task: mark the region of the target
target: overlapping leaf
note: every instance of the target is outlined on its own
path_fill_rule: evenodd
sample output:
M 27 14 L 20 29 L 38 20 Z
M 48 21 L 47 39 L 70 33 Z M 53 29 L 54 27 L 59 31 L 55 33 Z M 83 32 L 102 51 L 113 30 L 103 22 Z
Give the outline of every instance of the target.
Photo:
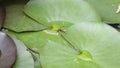
M 97 11 L 100 15 L 102 19 L 102 20 L 108 23 L 120 23 L 120 12 L 119 14 L 120 8 L 120 0 L 85 0 L 91 3 L 91 6 L 92 4 L 95 8 L 96 10 L 97 8 Z
M 73 25 L 69 23 L 73 23 L 75 22 L 77 23 L 79 21 L 100 21 L 100 19 L 97 14 L 94 10 L 89 4 L 84 1 L 80 0 L 74 0 L 76 1 L 70 0 L 65 0 L 67 1 L 61 0 L 50 0 L 52 1 L 44 0 L 45 1 L 37 0 L 33 0 L 35 1 L 30 0 L 30 2 L 28 2 L 28 3 L 25 7 L 25 13 L 29 15 L 29 16 L 33 18 L 40 23 L 46 24 L 45 23 L 47 24 L 45 25 L 51 26 L 51 22 L 52 24 L 53 29 L 52 27 L 52 29 L 48 29 L 41 32 L 42 31 L 38 32 L 32 32 L 20 33 L 16 34 L 19 39 L 23 41 L 26 45 L 31 47 L 34 48 L 39 48 L 39 47 L 44 45 L 44 42 L 45 44 L 47 39 L 52 40 L 56 42 L 60 42 L 61 44 L 61 40 L 62 40 L 57 31 L 57 30 L 63 26 L 64 27 L 69 26 Z M 29 25 L 25 27 L 21 27 L 22 26 L 24 25 L 20 25 L 21 29 L 22 28 L 24 29 L 32 26 Z M 6 24 L 9 26 L 11 26 L 11 25 L 12 24 Z M 15 25 L 12 25 L 13 27 L 14 26 L 15 28 Z M 87 14 L 88 12 L 89 10 L 89 14 Z M 30 16 L 29 14 L 30 12 Z M 57 26 L 56 24 L 57 22 Z M 56 39 L 57 37 L 57 41 Z
M 79 24 L 77 24 L 73 26 L 66 31 L 66 34 L 64 34 L 65 38 L 67 38 L 73 45 L 74 46 L 77 48 L 79 48 L 80 51 L 84 51 L 84 50 L 89 52 L 92 56 L 93 57 L 93 61 L 100 65 L 104 68 L 118 68 L 120 67 L 119 63 L 120 65 L 120 61 L 116 61 L 119 60 L 120 60 L 119 55 L 120 57 L 120 43 L 119 45 L 120 37 L 120 33 L 118 31 L 111 27 L 105 24 L 102 24 L 98 23 L 94 24 L 88 23 L 90 24 L 81 23 Z M 87 25 L 87 29 L 86 27 Z
M 41 51 L 40 50 L 41 57 L 42 67 L 45 68 L 90 68 L 88 67 L 95 68 L 102 68 L 102 67 L 95 63 L 91 61 L 86 61 L 79 59 L 79 53 L 77 52 L 73 49 L 69 47 L 61 45 L 61 44 L 56 43 L 49 41 L 46 45 L 46 47 L 45 45 Z
M 30 48 L 31 48 L 36 51 L 39 51 L 41 47 L 45 45 L 47 41 L 47 40 L 51 40 L 59 43 L 67 44 L 57 32 L 47 30 L 43 30 L 45 31 L 33 32 L 20 33 L 10 32 L 12 31 L 7 31 L 5 32 L 11 35 L 15 36 L 23 42 L 25 43 L 25 45 L 29 47 Z
M 76 24 L 71 27 L 67 29 L 65 33 L 59 33 L 62 34 L 61 40 L 64 40 L 64 39 L 70 42 L 76 49 L 70 47 L 69 48 L 67 44 L 64 44 L 62 43 L 65 41 L 62 41 L 59 43 L 55 43 L 47 42 L 47 40 L 51 40 L 55 42 L 60 39 L 56 36 L 55 38 L 54 34 L 52 39 L 49 35 L 50 34 L 46 34 L 46 36 L 44 32 L 43 31 L 43 35 L 38 32 L 38 34 L 36 33 L 30 35 L 30 33 L 25 35 L 24 33 L 20 35 L 20 34 L 15 36 L 19 36 L 20 40 L 25 40 L 25 36 L 27 38 L 26 40 L 30 39 L 29 42 L 32 38 L 33 41 L 33 37 L 37 37 L 37 40 L 41 38 L 45 43 L 49 43 L 45 46 L 44 45 L 42 49 L 41 46 L 29 46 L 32 48 L 37 50 L 35 51 L 39 51 L 41 59 L 40 57 L 40 61 L 41 61 L 43 67 L 46 68 L 54 67 L 56 68 L 60 68 L 61 66 L 65 68 L 69 67 L 73 68 L 73 67 L 77 68 L 81 67 L 88 68 L 90 67 L 95 68 L 112 68 L 114 67 L 119 68 L 119 64 L 120 62 L 116 60 L 120 60 L 119 55 L 120 57 L 120 47 L 119 43 L 120 37 L 119 32 L 117 31 L 113 28 L 105 24 L 95 23 L 91 24 L 90 22 L 89 24 L 84 22 L 82 23 Z M 87 54 L 86 53 L 82 55 L 79 51 L 83 52 L 86 51 L 89 53 L 90 53 L 91 57 Z M 44 37 L 45 36 L 47 37 L 47 39 Z M 41 45 L 42 43 L 38 44 Z M 39 40 L 38 43 L 40 42 Z M 115 58 L 116 57 L 118 58 Z
M 100 19 L 96 12 L 95 11 L 86 1 L 80 0 L 30 0 L 25 7 L 24 12 L 25 10 L 25 13 L 37 21 L 41 23 L 49 25 L 54 24 L 58 24 L 58 23 L 64 26 L 67 24 L 65 23 L 77 23 L 81 21 L 100 21 Z
M 46 25 L 49 26 L 53 25 L 50 29 L 42 30 L 44 31 L 32 32 L 19 33 L 11 32 L 6 32 L 6 33 L 14 35 L 19 39 L 24 42 L 27 46 L 34 50 L 39 52 L 40 54 L 40 60 L 38 59 L 41 63 L 43 68 L 94 68 L 119 68 L 120 60 L 119 55 L 120 57 L 120 47 L 119 43 L 120 39 L 120 33 L 111 27 L 107 25 L 101 23 L 99 17 L 92 7 L 85 1 L 81 0 L 30 0 L 27 5 L 26 5 L 24 10 L 27 15 L 31 17 L 31 18 L 28 17 L 23 14 L 21 10 L 22 10 L 23 5 L 19 4 L 15 5 L 12 6 L 13 11 L 12 9 L 11 11 L 11 6 L 8 7 L 9 8 L 8 13 L 9 11 L 10 15 L 8 15 L 8 20 L 5 21 L 8 22 L 12 22 L 12 24 L 8 23 L 7 23 L 5 27 L 9 29 L 17 32 L 26 31 L 35 31 L 40 29 L 44 27 L 38 25 L 42 24 L 41 23 Z M 24 68 L 22 67 L 34 68 L 33 61 L 31 54 L 27 51 L 26 52 L 26 47 L 19 46 L 18 53 L 18 58 L 15 64 L 14 68 Z M 19 15 L 19 17 L 14 19 L 9 17 L 11 14 L 15 17 L 17 15 Z M 111 18 L 107 18 L 111 23 L 115 20 L 117 22 L 120 20 L 116 19 L 115 19 L 109 20 Z M 16 6 L 18 13 L 16 14 L 13 13 L 14 10 L 16 11 Z M 62 26 L 66 26 L 66 25 L 70 27 L 64 28 L 60 27 Z M 20 23 L 14 23 L 19 20 L 20 18 L 21 20 L 20 19 Z M 15 44 L 24 45 L 21 43 L 17 43 Z M 28 22 L 30 22 L 33 24 L 28 24 Z M 24 60 L 28 60 L 26 62 L 22 61 Z M 71 22 L 73 26 L 71 26 L 70 28 Z M 106 22 L 108 20 L 107 19 L 105 19 Z M 23 55 L 24 53 L 28 55 Z M 19 8 L 21 8 L 21 9 L 17 9 Z M 74 24 L 77 23 L 79 24 Z M 25 26 L 22 25 L 24 24 Z M 32 26 L 35 25 L 34 27 Z M 61 26 L 56 26 L 59 25 Z
M 30 54 L 29 50 L 27 50 L 27 47 L 20 41 L 14 38 L 13 38 L 16 44 L 17 48 L 17 59 L 15 63 L 12 68 L 25 68 L 23 67 L 28 68 L 34 68 L 34 63 L 31 53 Z
M 19 2 L 21 3 L 14 3 L 6 6 L 6 17 L 4 25 L 5 28 L 18 32 L 27 31 L 37 31 L 47 28 L 45 26 L 39 23 L 38 23 L 29 17 L 24 14 L 23 12 L 23 8 L 25 4 L 24 2 Z

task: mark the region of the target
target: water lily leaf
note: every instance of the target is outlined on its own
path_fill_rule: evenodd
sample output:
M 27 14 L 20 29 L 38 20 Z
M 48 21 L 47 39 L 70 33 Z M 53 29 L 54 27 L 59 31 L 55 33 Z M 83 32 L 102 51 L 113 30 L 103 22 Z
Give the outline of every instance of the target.
M 16 44 L 17 48 L 17 59 L 15 63 L 12 68 L 25 68 L 23 67 L 28 68 L 34 68 L 34 63 L 31 53 L 28 51 L 26 46 L 20 41 L 14 38 L 13 38 Z
M 40 54 L 41 59 L 40 59 L 42 63 L 42 67 L 45 68 L 91 68 L 89 67 L 94 68 L 103 68 L 94 62 L 92 61 L 84 61 L 79 58 L 79 53 L 73 49 L 69 47 L 56 43 L 50 41 L 45 45 L 47 46 L 45 46 L 41 49 Z
M 30 40 L 34 41 L 34 44 L 30 46 L 32 48 L 40 53 L 40 60 L 43 68 L 51 68 L 49 67 L 61 68 L 61 66 L 65 68 L 81 68 L 79 67 L 88 68 L 90 67 L 95 68 L 111 68 L 116 67 L 114 68 L 119 68 L 120 66 L 119 67 L 120 62 L 116 60 L 120 60 L 119 55 L 120 57 L 120 47 L 119 42 L 120 38 L 120 34 L 118 31 L 111 27 L 105 24 L 99 23 L 87 23 L 83 22 L 83 23 L 76 24 L 67 29 L 65 33 L 61 33 L 60 31 L 60 34 L 62 34 L 62 39 L 59 39 L 59 37 L 52 34 L 54 36 L 51 36 L 47 33 L 45 32 L 31 32 L 31 34 L 29 33 L 23 33 L 16 35 L 19 39 L 24 40 L 24 43 L 26 43 L 26 40 L 30 42 L 31 42 Z M 63 44 L 64 40 L 64 38 L 71 43 L 74 48 L 70 47 L 69 48 L 67 44 Z M 37 41 L 36 41 L 38 45 L 35 44 L 34 38 L 37 38 Z M 54 42 L 48 41 L 46 40 L 50 40 L 54 41 Z M 58 40 L 61 40 L 61 43 L 60 41 L 58 42 Z M 41 47 L 41 45 L 44 45 L 44 46 Z M 46 42 L 47 44 L 46 46 L 45 44 Z M 56 42 L 58 43 L 54 43 L 55 41 Z M 38 40 L 41 39 L 43 40 Z M 44 42 L 44 44 L 43 43 L 41 42 Z M 43 35 L 41 34 L 43 33 Z M 26 38 L 28 39 L 25 39 Z M 116 57 L 118 58 L 115 58 Z
M 37 21 L 41 23 L 48 24 L 46 25 L 50 24 L 55 23 L 53 24 L 57 24 L 61 23 L 60 24 L 65 26 L 65 23 L 77 23 L 81 21 L 100 21 L 100 19 L 96 12 L 95 11 L 86 1 L 80 0 L 30 0 L 25 7 L 24 12 L 31 17 Z
M 7 12 L 6 19 L 4 24 L 4 28 L 6 28 L 17 32 L 30 31 L 35 31 L 42 30 L 46 28 L 45 26 L 39 23 L 38 23 L 32 19 L 26 16 L 23 12 L 24 11 L 22 11 L 25 4 L 24 2 L 20 3 L 22 2 L 18 3 L 14 3 L 6 6 L 6 14 Z
M 85 0 L 91 3 L 91 5 L 92 5 L 96 8 L 98 13 L 99 13 L 102 18 L 102 20 L 108 23 L 120 23 L 120 12 L 119 14 L 120 10 L 120 0 Z
M 119 55 L 120 57 L 120 42 L 119 44 L 120 38 L 120 33 L 118 31 L 111 27 L 105 24 L 99 23 L 88 23 L 90 24 L 86 23 L 88 24 L 84 23 L 80 23 L 75 25 L 74 25 L 66 30 L 66 35 L 65 33 L 63 34 L 65 38 L 66 38 L 73 44 L 74 48 L 75 46 L 78 50 L 79 48 L 80 54 L 83 50 L 83 52 L 85 51 L 89 52 L 90 55 L 89 56 L 91 55 L 92 59 L 92 61 L 93 61 L 97 64 L 101 65 L 104 68 L 119 68 L 120 66 L 120 61 L 117 60 L 120 60 Z M 83 59 L 83 56 L 79 57 L 82 59 Z M 85 57 L 84 60 L 86 60 Z
M 4 21 L 5 15 L 5 8 L 4 7 L 0 5 L 0 28 L 1 28 Z
M 15 61 L 16 57 L 16 53 L 17 51 L 16 46 L 13 40 L 8 36 L 4 33 L 2 32 L 0 32 L 0 68 L 11 68 L 11 67 Z
M 51 40 L 62 44 L 63 42 L 63 44 L 67 44 L 67 42 L 63 40 L 63 39 L 57 32 L 47 30 L 36 32 L 31 32 L 17 33 L 9 31 L 6 31 L 6 33 L 10 34 L 8 35 L 13 35 L 14 36 L 20 40 L 27 46 L 35 51 L 39 52 L 40 48 L 46 44 L 47 42 L 47 40 Z

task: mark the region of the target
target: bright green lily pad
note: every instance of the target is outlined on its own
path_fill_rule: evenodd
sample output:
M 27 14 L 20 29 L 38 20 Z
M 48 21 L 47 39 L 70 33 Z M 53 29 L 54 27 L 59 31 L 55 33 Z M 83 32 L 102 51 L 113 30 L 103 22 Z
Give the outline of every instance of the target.
M 74 25 L 66 30 L 66 33 L 63 34 L 66 39 L 73 44 L 73 46 L 77 48 L 81 52 L 79 52 L 74 49 L 70 47 L 68 47 L 62 44 L 55 43 L 50 41 L 41 49 L 40 54 L 42 65 L 43 68 L 77 68 L 96 68 L 119 68 L 120 66 L 120 61 L 117 60 L 120 60 L 119 55 L 120 57 L 120 47 L 119 43 L 120 39 L 120 33 L 118 31 L 111 27 L 105 24 L 99 23 L 92 23 L 94 24 L 89 23 L 89 24 L 84 22 L 82 23 L 81 23 Z
M 17 59 L 15 63 L 12 68 L 25 68 L 23 67 L 28 68 L 34 68 L 34 61 L 30 52 L 28 51 L 26 46 L 20 41 L 14 38 L 15 44 L 16 42 L 17 50 Z
M 111 27 L 105 24 L 99 23 L 87 23 L 83 22 L 83 23 L 76 24 L 67 29 L 65 33 L 61 33 L 67 41 L 68 40 L 77 50 L 73 49 L 75 48 L 70 47 L 69 48 L 67 44 L 63 44 L 63 42 L 64 39 L 60 39 L 62 40 L 62 42 L 58 43 L 53 43 L 59 40 L 58 36 L 54 37 L 56 36 L 49 36 L 49 34 L 45 35 L 44 31 L 43 34 L 43 35 L 38 33 L 38 35 L 31 34 L 31 38 L 33 42 L 33 40 L 32 36 L 34 37 L 40 38 L 46 42 L 44 43 L 48 43 L 46 44 L 47 45 L 43 44 L 44 46 L 43 47 L 39 46 L 29 46 L 33 48 L 35 47 L 39 49 L 40 50 L 35 50 L 38 51 L 40 54 L 40 60 L 43 68 L 62 68 L 60 67 L 69 68 L 81 68 L 79 67 L 86 68 L 90 68 L 88 67 L 97 68 L 119 68 L 120 66 L 120 61 L 117 60 L 120 60 L 119 55 L 120 57 L 120 47 L 119 43 L 120 39 L 120 33 L 118 31 Z M 25 34 L 22 35 L 18 37 L 22 39 L 20 40 L 24 40 L 25 38 Z M 29 38 L 26 39 L 30 39 L 30 35 L 29 34 L 31 33 L 27 34 L 26 33 L 26 37 L 28 35 L 29 37 Z M 24 38 L 21 38 L 23 35 L 24 35 Z M 54 42 L 49 41 L 51 40 L 54 41 Z M 48 38 L 46 40 L 45 36 L 46 37 Z M 49 40 L 48 42 L 45 41 Z M 40 35 L 41 37 L 38 36 Z M 37 43 L 38 44 L 40 41 Z M 37 34 L 36 32 L 35 34 Z M 44 38 L 42 38 L 43 36 Z M 35 42 L 34 43 L 35 45 Z
M 61 36 L 60 36 L 58 32 L 53 31 L 49 30 L 47 30 L 36 32 L 31 32 L 17 33 L 5 30 L 7 31 L 4 31 L 8 34 L 13 36 L 17 38 L 22 41 L 25 45 L 32 49 L 36 51 L 39 51 L 41 47 L 45 45 L 47 42 L 47 40 L 51 40 L 55 42 L 62 43 L 60 44 L 64 43 L 62 44 L 67 44 L 66 41 L 65 42 Z
M 63 34 L 65 38 L 67 38 L 73 45 L 75 47 L 78 49 L 80 50 L 78 51 L 86 51 L 90 53 L 92 57 L 92 61 L 93 61 L 97 64 L 98 64 L 104 68 L 119 68 L 120 66 L 120 61 L 117 60 L 120 60 L 119 55 L 120 57 L 120 42 L 119 44 L 120 38 L 120 33 L 118 31 L 111 27 L 105 24 L 99 23 L 88 23 L 90 24 L 86 23 L 88 24 L 84 23 L 80 23 L 75 25 L 74 25 L 66 30 L 66 35 L 65 33 Z M 82 57 L 81 59 L 83 59 Z
M 14 4 L 7 5 L 6 8 L 6 14 L 7 12 L 6 17 L 4 25 L 4 28 L 10 29 L 10 30 L 18 32 L 29 31 L 37 31 L 42 30 L 46 28 L 45 26 L 39 23 L 38 23 L 31 18 L 26 16 L 23 12 L 24 11 L 22 11 L 25 4 L 26 3 L 12 3 Z
M 102 67 L 95 63 L 96 62 L 90 61 L 86 61 L 82 60 L 78 57 L 79 55 L 80 54 L 73 49 L 69 47 L 64 46 L 60 44 L 49 41 L 46 45 L 47 46 L 45 46 L 41 49 L 40 54 L 42 65 L 43 68 L 91 68 L 89 67 L 94 68 L 102 68 Z
M 96 8 L 98 13 L 99 13 L 102 18 L 102 20 L 108 23 L 120 23 L 120 12 L 119 14 L 120 6 L 120 0 L 85 0 L 91 3 L 91 5 L 92 5 Z
M 46 25 L 54 23 L 55 24 L 59 24 L 60 21 L 60 24 L 65 26 L 65 23 L 77 23 L 81 21 L 101 21 L 98 15 L 94 9 L 85 1 L 81 0 L 30 0 L 25 7 L 24 12 L 31 17 L 37 21 L 44 24 L 48 24 Z

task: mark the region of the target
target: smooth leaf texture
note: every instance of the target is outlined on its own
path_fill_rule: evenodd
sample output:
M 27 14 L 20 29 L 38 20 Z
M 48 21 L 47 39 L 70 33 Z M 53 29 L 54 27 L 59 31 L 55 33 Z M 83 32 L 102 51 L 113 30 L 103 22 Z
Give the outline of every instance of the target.
M 16 37 L 23 42 L 24 42 L 25 45 L 32 49 L 36 51 L 39 51 L 41 47 L 45 45 L 47 42 L 47 40 L 51 40 L 55 42 L 57 42 L 63 44 L 67 44 L 66 41 L 64 41 L 62 37 L 56 32 L 47 30 L 43 30 L 45 31 L 33 32 L 29 32 L 21 33 L 17 33 L 9 31 L 7 31 L 5 32 L 9 34 L 10 35 L 14 35 L 12 36 Z
M 120 60 L 119 55 L 120 57 L 120 47 L 119 43 L 120 39 L 120 33 L 111 27 L 105 24 L 95 23 L 91 24 L 91 23 L 88 24 L 84 22 L 82 23 L 81 23 L 74 25 L 71 27 L 67 29 L 66 34 L 63 34 L 65 38 L 69 40 L 72 44 L 82 52 L 86 51 L 90 53 L 92 58 L 89 57 L 91 56 L 87 54 L 89 53 L 80 53 L 72 48 L 68 47 L 64 45 L 64 46 L 60 44 L 49 41 L 46 46 L 45 46 L 41 49 L 40 54 L 42 65 L 43 68 L 76 68 L 109 68 L 119 68 L 120 66 L 120 61 L 117 60 Z
M 19 3 L 14 3 L 6 6 L 6 14 L 7 12 L 6 17 L 4 25 L 4 29 L 5 28 L 18 32 L 29 31 L 37 31 L 42 30 L 46 28 L 45 26 L 39 23 L 38 23 L 32 19 L 26 16 L 23 12 L 23 8 L 25 4 L 25 2 L 19 2 L 21 3 L 17 2 Z
M 5 15 L 5 8 L 4 7 L 0 5 L 0 30 L 4 21 Z
M 17 51 L 16 46 L 13 40 L 8 36 L 4 33 L 2 32 L 0 32 L 0 68 L 11 68 L 11 67 L 15 61 L 16 57 L 16 53 Z
M 92 4 L 90 5 L 93 5 L 102 18 L 102 20 L 108 23 L 120 23 L 120 13 L 116 13 L 116 12 L 118 9 L 118 7 L 120 11 L 120 0 L 85 0 L 88 1 L 90 3 Z
M 52 67 L 58 68 L 62 68 L 60 67 L 67 68 L 81 68 L 79 67 L 86 68 L 90 68 L 88 67 L 97 68 L 119 68 L 120 66 L 119 67 L 120 62 L 117 60 L 120 60 L 119 55 L 120 57 L 120 47 L 119 43 L 120 39 L 120 34 L 118 31 L 111 27 L 105 24 L 99 23 L 89 23 L 81 22 L 81 23 L 73 25 L 73 26 L 67 29 L 65 33 L 61 33 L 67 41 L 68 41 L 78 50 L 77 52 L 74 48 L 68 47 L 68 45 L 67 44 L 63 44 L 63 42 L 65 42 L 63 38 L 62 37 L 61 42 L 57 43 L 58 41 L 56 40 L 59 40 L 58 36 L 49 36 L 49 34 L 45 34 L 44 32 L 32 32 L 31 34 L 29 33 L 23 33 L 16 35 L 19 39 L 23 40 L 27 40 L 27 42 L 31 40 L 34 41 L 34 45 L 31 45 L 30 47 L 37 51 L 39 51 L 40 55 L 40 60 L 43 68 L 54 68 Z M 34 38 L 36 39 L 37 37 L 37 46 L 34 40 Z M 44 42 L 43 47 L 41 47 L 42 41 Z M 83 52 L 83 54 L 82 54 L 78 52 L 79 51 Z M 40 39 L 42 40 L 40 44 Z M 54 41 L 54 42 L 51 42 L 51 40 Z M 85 54 L 84 51 L 87 51 Z M 42 33 L 44 34 L 42 35 L 41 33 Z M 90 55 L 88 54 L 89 52 L 90 54 Z M 49 40 L 48 42 L 46 41 Z M 44 44 L 47 43 L 46 45 Z M 54 43 L 55 41 L 56 43 Z
M 102 68 L 100 66 L 95 63 L 91 61 L 84 61 L 80 59 L 79 59 L 78 55 L 80 54 L 73 49 L 69 47 L 61 45 L 61 44 L 56 43 L 49 41 L 46 45 L 46 46 L 41 49 L 40 54 L 42 65 L 43 68 L 91 68 L 89 67 L 94 68 Z
M 64 26 L 67 24 L 65 23 L 77 23 L 81 21 L 100 21 L 100 19 L 96 12 L 95 11 L 86 1 L 80 0 L 30 0 L 25 7 L 24 12 L 31 17 L 37 21 L 41 23 L 49 25 L 52 24 L 60 24 Z
M 17 59 L 15 63 L 12 68 L 25 68 L 23 67 L 28 68 L 34 68 L 34 63 L 31 53 L 30 54 L 29 50 L 27 50 L 27 47 L 20 41 L 14 38 L 13 38 L 16 44 L 17 48 Z
M 93 59 L 92 61 L 96 62 L 96 64 L 98 64 L 102 66 L 104 68 L 119 68 L 120 66 L 120 61 L 117 60 L 120 60 L 119 55 L 120 57 L 120 42 L 119 44 L 120 38 L 120 33 L 118 31 L 111 27 L 105 24 L 99 23 L 92 23 L 94 24 L 88 23 L 89 24 L 82 23 L 78 23 L 80 24 L 73 25 L 72 27 L 68 28 L 68 31 L 67 29 L 66 34 L 63 34 L 65 38 L 67 38 L 77 49 L 78 47 L 80 51 L 87 51 L 91 54 Z

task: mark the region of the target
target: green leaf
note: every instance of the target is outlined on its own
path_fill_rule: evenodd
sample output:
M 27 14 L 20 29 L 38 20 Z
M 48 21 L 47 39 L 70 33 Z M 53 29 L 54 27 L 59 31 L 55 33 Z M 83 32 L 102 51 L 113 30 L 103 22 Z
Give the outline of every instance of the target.
M 25 68 L 23 67 L 28 68 L 34 68 L 34 63 L 31 53 L 28 51 L 26 46 L 20 41 L 14 38 L 13 38 L 16 44 L 17 48 L 17 59 L 15 63 L 12 68 Z
M 120 42 L 119 44 L 120 38 L 120 33 L 118 31 L 111 27 L 105 24 L 99 23 L 87 23 L 87 24 L 83 22 L 84 23 L 81 23 L 74 25 L 66 30 L 66 33 L 63 34 L 66 39 L 73 44 L 73 46 L 77 48 L 80 52 L 81 53 L 85 51 L 89 52 L 88 55 L 87 59 L 91 57 L 92 55 L 92 61 L 93 61 L 97 64 L 101 65 L 104 68 L 119 68 L 120 66 L 120 61 L 117 60 L 120 60 L 119 55 L 120 57 Z M 85 56 L 83 56 L 81 57 L 79 58 L 82 59 L 86 61 Z
M 102 20 L 108 23 L 120 23 L 120 13 L 116 13 L 118 9 L 120 6 L 120 0 L 85 0 L 91 3 L 91 5 L 93 5 L 96 9 L 98 13 L 99 13 L 102 18 Z M 119 8 L 119 10 L 120 10 L 120 9 Z
M 4 28 L 10 29 L 10 30 L 18 32 L 29 31 L 37 31 L 42 30 L 46 28 L 45 26 L 39 23 L 38 23 L 31 18 L 26 16 L 23 12 L 24 11 L 22 11 L 25 4 L 24 1 L 22 4 L 21 2 L 19 3 L 8 4 L 6 7 L 6 13 L 7 13 L 4 25 Z
M 94 68 L 101 68 L 99 65 L 92 61 L 86 61 L 79 59 L 79 53 L 77 52 L 73 49 L 69 47 L 56 43 L 50 41 L 46 44 L 47 45 L 43 47 L 40 52 L 40 56 L 41 58 L 40 59 L 42 63 L 42 67 L 45 68 L 91 68 L 89 67 Z
M 8 34 L 13 36 L 19 39 L 20 40 L 27 46 L 35 51 L 39 51 L 41 47 L 45 45 L 47 42 L 47 40 L 51 40 L 59 43 L 67 44 L 66 41 L 65 42 L 61 36 L 60 36 L 58 32 L 53 31 L 49 30 L 47 30 L 36 32 L 31 32 L 17 33 L 13 32 L 8 30 L 9 31 L 6 30 L 5 32 Z
M 99 17 L 95 11 L 86 1 L 80 0 L 30 0 L 25 7 L 24 12 L 31 17 L 37 21 L 41 23 L 49 25 L 54 23 L 55 24 L 60 24 L 64 26 L 65 26 L 65 23 L 77 23 L 81 21 L 101 21 Z

